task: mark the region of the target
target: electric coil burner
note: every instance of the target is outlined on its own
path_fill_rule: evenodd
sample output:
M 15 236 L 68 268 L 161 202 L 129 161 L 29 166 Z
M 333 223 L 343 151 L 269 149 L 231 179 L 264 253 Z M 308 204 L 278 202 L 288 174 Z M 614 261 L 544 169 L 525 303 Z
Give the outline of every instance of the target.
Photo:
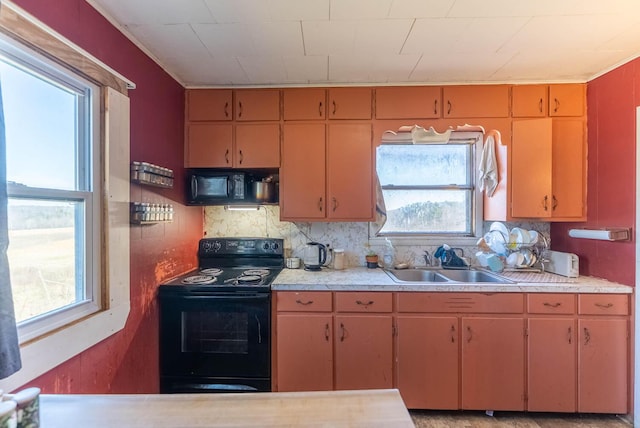
M 160 385 L 162 393 L 195 392 L 250 392 L 271 390 L 270 329 L 270 285 L 284 266 L 283 240 L 267 238 L 206 238 L 199 241 L 198 252 L 199 268 L 159 286 L 160 311 Z

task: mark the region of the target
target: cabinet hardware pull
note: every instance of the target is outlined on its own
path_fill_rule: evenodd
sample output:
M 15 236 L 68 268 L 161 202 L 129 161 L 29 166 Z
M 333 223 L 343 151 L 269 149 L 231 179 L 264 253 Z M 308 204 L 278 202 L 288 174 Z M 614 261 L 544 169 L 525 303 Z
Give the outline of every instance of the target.
M 298 299 L 296 301 L 297 304 L 304 305 L 309 305 L 313 303 L 313 300 L 309 300 L 305 302 L 302 301 Z
M 258 332 L 258 343 L 262 344 L 262 339 L 261 324 L 259 319 L 257 315 L 254 315 L 257 324 Z
M 224 112 L 225 117 L 229 117 L 228 108 L 228 104 L 230 103 L 226 102 L 225 101 Z
M 332 114 L 334 115 L 336 114 L 337 106 L 335 100 L 333 100 L 332 103 L 333 109 Z
M 434 115 L 438 115 L 438 101 L 436 98 L 434 101 Z
M 543 100 L 544 99 L 540 98 L 539 103 L 539 110 L 541 114 L 543 111 Z
M 552 210 L 555 210 L 557 208 L 558 202 L 556 197 L 554 196 L 556 195 L 552 195 Z
M 472 339 L 472 330 L 470 326 L 467 326 L 467 343 L 470 343 Z
M 229 163 L 229 149 L 227 149 L 225 153 L 225 161 L 228 165 Z
M 452 106 L 450 101 L 448 99 L 447 103 L 448 107 L 447 111 L 447 115 L 448 115 L 452 112 L 451 111 Z
M 397 329 L 396 325 L 392 325 L 392 337 L 396 337 L 397 335 Z
M 548 195 L 545 195 L 544 198 L 543 203 L 543 207 L 546 212 L 548 209 Z
M 242 116 L 243 111 L 243 107 L 242 102 L 239 102 L 239 112 L 238 117 L 241 118 Z
M 552 303 L 544 302 L 543 305 L 549 307 L 556 308 L 560 306 L 561 306 L 561 304 L 560 302 Z
M 373 302 L 375 301 L 362 302 L 364 301 L 356 300 L 356 302 L 359 306 L 360 305 L 367 307 L 375 303 Z
M 600 303 L 595 303 L 595 306 L 605 309 L 611 308 L 614 305 L 611 303 L 604 304 Z
M 242 164 L 243 162 L 243 153 L 241 149 L 239 152 L 240 157 L 239 155 L 239 163 Z
M 572 328 L 570 327 L 568 327 L 567 337 L 568 339 L 568 343 L 571 344 L 572 344 Z
M 325 328 L 325 337 L 326 341 L 329 341 L 330 336 L 330 332 L 329 325 L 330 324 L 326 323 Z
M 319 212 L 320 210 L 322 213 L 323 208 L 322 207 L 323 199 L 321 196 L 318 203 Z
M 322 103 L 320 100 L 319 105 L 319 117 L 322 117 Z
M 341 335 L 340 340 L 342 343 L 345 339 L 345 331 L 344 324 L 342 323 L 340 324 L 341 330 Z
M 451 342 L 454 343 L 455 343 L 455 336 L 456 330 L 454 325 L 451 325 Z
M 555 105 L 554 112 L 558 112 L 559 107 L 560 103 L 558 99 L 556 98 L 554 98 Z
M 333 208 L 333 212 L 335 212 L 337 208 L 338 205 L 337 200 L 335 197 L 332 197 Z
M 590 341 L 590 334 L 588 328 L 585 327 L 584 330 L 584 334 L 585 338 L 584 345 L 587 345 Z

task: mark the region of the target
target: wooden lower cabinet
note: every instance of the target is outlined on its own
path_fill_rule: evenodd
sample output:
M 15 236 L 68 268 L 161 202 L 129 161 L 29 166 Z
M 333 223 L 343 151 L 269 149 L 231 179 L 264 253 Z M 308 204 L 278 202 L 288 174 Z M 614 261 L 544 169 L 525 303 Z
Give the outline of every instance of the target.
M 396 366 L 397 386 L 407 407 L 411 409 L 459 409 L 459 319 L 454 316 L 399 315 L 396 320 L 397 326 Z
M 524 352 L 525 348 L 524 333 L 524 321 L 523 317 L 515 318 L 482 317 L 475 318 L 463 317 L 461 321 L 461 368 L 461 404 L 463 409 L 488 410 L 509 410 L 513 411 L 524 410 L 525 406 L 524 388 L 525 376 L 525 365 Z
M 545 317 L 543 318 L 529 318 L 528 323 L 528 336 L 527 411 L 576 412 L 576 374 L 576 321 L 572 318 L 557 318 Z
M 335 344 L 335 390 L 374 389 L 387 389 L 393 387 L 392 366 L 393 368 L 392 315 L 336 315 L 334 319 L 335 332 L 334 336 Z
M 629 350 L 628 341 L 629 335 L 628 319 L 610 319 L 593 317 L 578 319 L 579 344 L 578 363 L 578 412 L 593 413 L 628 413 L 627 398 L 629 372 L 628 367 L 628 354 Z

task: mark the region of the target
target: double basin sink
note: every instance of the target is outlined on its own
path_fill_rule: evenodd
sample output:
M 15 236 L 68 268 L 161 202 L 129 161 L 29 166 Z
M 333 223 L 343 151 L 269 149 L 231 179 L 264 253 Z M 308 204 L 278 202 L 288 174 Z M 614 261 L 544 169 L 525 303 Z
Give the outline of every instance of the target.
M 461 270 L 447 269 L 413 268 L 415 269 L 395 270 L 384 270 L 395 282 L 404 283 L 445 283 L 449 282 L 462 283 L 500 283 L 511 284 L 515 282 L 487 271 L 476 269 L 467 269 Z

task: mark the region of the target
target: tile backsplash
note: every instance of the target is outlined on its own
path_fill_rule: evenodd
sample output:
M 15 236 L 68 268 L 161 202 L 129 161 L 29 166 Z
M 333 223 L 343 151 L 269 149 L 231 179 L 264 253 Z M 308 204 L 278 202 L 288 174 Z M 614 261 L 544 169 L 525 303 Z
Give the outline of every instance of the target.
M 345 250 L 346 266 L 365 266 L 364 258 L 369 242 L 369 222 L 330 222 L 326 223 L 314 222 L 283 222 L 279 220 L 280 214 L 278 206 L 262 206 L 256 211 L 227 211 L 221 206 L 207 206 L 204 211 L 204 232 L 207 237 L 223 236 L 228 237 L 267 237 L 284 239 L 286 256 L 303 257 L 304 245 L 311 240 L 324 244 L 330 244 L 331 248 L 341 248 Z M 427 243 L 421 246 L 415 239 L 410 246 L 391 239 L 395 252 L 396 262 L 402 261 L 414 266 L 424 265 L 423 251 L 427 249 L 432 255 L 439 244 Z M 538 222 L 534 223 L 524 222 L 520 223 L 505 223 L 509 228 L 519 226 L 528 229 L 534 229 L 549 238 L 549 223 Z M 474 263 L 473 255 L 479 250 L 474 246 L 460 246 Z M 372 244 L 371 248 L 382 256 L 385 249 L 383 244 Z M 489 229 L 490 221 L 483 225 L 485 231 Z

